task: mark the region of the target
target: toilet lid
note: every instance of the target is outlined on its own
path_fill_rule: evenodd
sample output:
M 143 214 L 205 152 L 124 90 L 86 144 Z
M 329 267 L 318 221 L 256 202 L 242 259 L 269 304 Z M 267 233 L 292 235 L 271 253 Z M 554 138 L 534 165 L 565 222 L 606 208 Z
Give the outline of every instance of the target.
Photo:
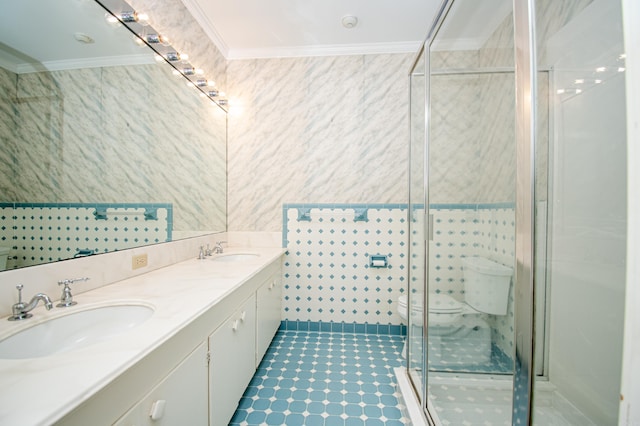
M 430 312 L 435 313 L 458 313 L 462 311 L 462 304 L 450 296 L 446 294 L 434 293 L 429 293 L 429 308 Z

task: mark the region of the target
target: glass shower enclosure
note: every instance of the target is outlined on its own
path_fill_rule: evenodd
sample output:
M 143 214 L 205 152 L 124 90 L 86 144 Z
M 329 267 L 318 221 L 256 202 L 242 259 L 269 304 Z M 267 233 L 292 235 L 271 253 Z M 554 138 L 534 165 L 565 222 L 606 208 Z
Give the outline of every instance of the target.
M 626 158 L 624 53 L 620 5 L 618 1 L 520 0 L 455 0 L 445 1 L 410 72 L 410 221 L 407 358 L 407 373 L 430 424 L 503 424 L 616 425 L 622 349 L 626 228 Z

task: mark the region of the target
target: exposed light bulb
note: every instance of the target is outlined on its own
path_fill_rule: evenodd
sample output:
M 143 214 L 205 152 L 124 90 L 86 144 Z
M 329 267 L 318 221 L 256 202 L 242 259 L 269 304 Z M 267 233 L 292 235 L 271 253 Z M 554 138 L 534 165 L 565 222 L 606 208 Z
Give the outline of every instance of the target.
M 106 13 L 105 16 L 106 21 L 110 24 L 113 25 L 118 25 L 120 22 L 116 17 L 109 13 Z

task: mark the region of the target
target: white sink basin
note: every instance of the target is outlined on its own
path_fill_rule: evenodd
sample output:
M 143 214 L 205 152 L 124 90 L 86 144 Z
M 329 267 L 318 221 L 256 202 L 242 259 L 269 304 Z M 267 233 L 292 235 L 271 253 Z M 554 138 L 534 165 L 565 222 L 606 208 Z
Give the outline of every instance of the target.
M 14 334 L 0 342 L 0 359 L 18 359 L 43 357 L 91 345 L 111 338 L 134 328 L 146 321 L 154 312 L 152 308 L 144 305 L 135 305 L 113 305 L 84 310 L 75 312 L 48 320 Z
M 240 262 L 255 259 L 260 255 L 252 253 L 231 253 L 229 254 L 222 254 L 212 258 L 213 261 L 226 262 Z

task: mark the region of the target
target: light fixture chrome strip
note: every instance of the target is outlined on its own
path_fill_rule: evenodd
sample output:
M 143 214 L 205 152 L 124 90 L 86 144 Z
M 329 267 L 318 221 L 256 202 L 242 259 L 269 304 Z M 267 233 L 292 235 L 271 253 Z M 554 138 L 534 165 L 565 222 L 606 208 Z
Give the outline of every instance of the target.
M 516 266 L 515 281 L 515 361 L 512 420 L 512 425 L 530 425 L 532 418 L 532 406 L 534 370 L 534 345 L 533 341 L 534 331 L 534 244 L 535 156 L 536 68 L 534 0 L 514 0 L 514 5 L 516 104 Z
M 226 108 L 228 101 L 224 98 L 224 94 L 215 88 L 215 82 L 203 77 L 203 71 L 195 67 L 190 63 L 189 56 L 183 52 L 181 53 L 171 46 L 166 35 L 161 35 L 147 23 L 149 18 L 147 14 L 136 11 L 124 0 L 95 0 L 107 13 L 107 18 L 109 22 L 123 25 L 135 36 L 138 43 L 146 45 L 158 55 L 156 59 L 165 61 L 173 68 L 176 75 L 181 75 L 188 81 L 189 85 L 200 91 L 201 96 L 209 98 L 221 107 Z

